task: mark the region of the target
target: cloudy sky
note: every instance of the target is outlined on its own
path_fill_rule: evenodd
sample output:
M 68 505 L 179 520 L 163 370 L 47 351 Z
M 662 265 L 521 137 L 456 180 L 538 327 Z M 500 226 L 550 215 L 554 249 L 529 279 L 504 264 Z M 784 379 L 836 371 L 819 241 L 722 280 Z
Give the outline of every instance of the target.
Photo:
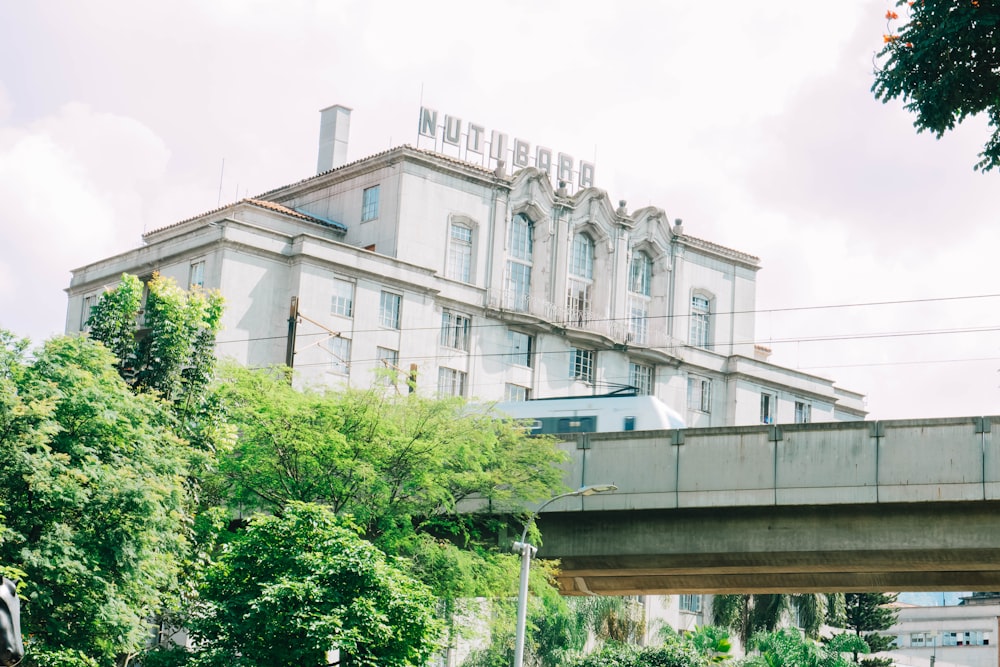
M 315 171 L 319 109 L 337 102 L 353 108 L 349 154 L 351 161 L 401 143 L 414 144 L 420 104 L 596 162 L 596 184 L 633 209 L 651 204 L 684 221 L 686 233 L 759 256 L 757 342 L 773 349 L 772 361 L 835 379 L 841 386 L 867 394 L 872 418 L 967 416 L 1000 413 L 1000 288 L 995 267 L 1000 176 L 971 170 L 986 134 L 985 124 L 974 120 L 942 139 L 916 134 L 900 102 L 883 105 L 871 97 L 873 55 L 880 47 L 889 0 L 657 2 L 515 1 L 491 3 L 357 0 L 177 0 L 168 3 L 55 0 L 33 3 L 0 0 L 0 326 L 38 341 L 63 329 L 71 269 L 138 245 L 143 232 L 310 175 Z

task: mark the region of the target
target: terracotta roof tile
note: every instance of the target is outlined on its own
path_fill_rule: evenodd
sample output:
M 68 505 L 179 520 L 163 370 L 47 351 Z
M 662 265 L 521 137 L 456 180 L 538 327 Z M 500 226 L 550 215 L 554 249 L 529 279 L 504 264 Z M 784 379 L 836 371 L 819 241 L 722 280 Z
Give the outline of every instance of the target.
M 242 204 L 248 204 L 269 210 L 326 227 L 341 232 L 347 232 L 347 227 L 341 223 L 307 214 L 277 203 L 256 198 L 247 198 L 234 203 L 223 206 L 147 232 L 142 236 L 145 238 L 154 234 L 183 225 L 192 221 L 226 211 Z

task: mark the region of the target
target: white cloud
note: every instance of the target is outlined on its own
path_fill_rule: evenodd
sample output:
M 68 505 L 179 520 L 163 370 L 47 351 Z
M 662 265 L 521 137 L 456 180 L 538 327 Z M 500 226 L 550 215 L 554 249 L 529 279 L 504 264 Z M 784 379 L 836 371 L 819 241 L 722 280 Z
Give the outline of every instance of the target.
M 65 297 L 61 292 L 67 287 L 71 268 L 138 245 L 143 222 L 143 197 L 163 175 L 170 153 L 156 135 L 134 119 L 98 112 L 74 102 L 26 127 L 4 127 L 0 131 L 0 246 L 10 250 L 0 255 L 0 312 L 11 313 L 3 319 L 18 321 L 17 333 L 41 339 L 64 329 Z

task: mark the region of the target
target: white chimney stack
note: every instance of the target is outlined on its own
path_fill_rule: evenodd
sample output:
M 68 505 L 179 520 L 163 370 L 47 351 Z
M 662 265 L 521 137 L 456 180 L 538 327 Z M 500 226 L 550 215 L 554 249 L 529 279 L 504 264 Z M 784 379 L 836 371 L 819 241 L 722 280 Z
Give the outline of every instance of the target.
M 346 164 L 351 109 L 340 105 L 334 105 L 321 110 L 321 119 L 317 168 L 317 173 L 321 173 Z

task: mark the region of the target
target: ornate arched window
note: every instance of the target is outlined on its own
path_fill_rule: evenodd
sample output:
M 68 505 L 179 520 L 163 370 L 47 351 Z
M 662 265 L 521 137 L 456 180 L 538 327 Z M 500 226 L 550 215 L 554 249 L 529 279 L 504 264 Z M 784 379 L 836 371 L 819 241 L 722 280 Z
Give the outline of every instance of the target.
M 689 343 L 693 346 L 705 348 L 711 348 L 711 298 L 707 295 L 700 293 L 694 293 L 691 299 L 690 326 L 690 334 Z
M 533 225 L 530 219 L 523 214 L 516 214 L 511 221 L 508 236 L 508 254 L 506 274 L 505 306 L 515 311 L 526 312 L 529 307 L 533 244 Z
M 629 341 L 636 344 L 646 344 L 649 338 L 648 329 L 648 320 L 652 271 L 652 262 L 648 254 L 642 251 L 634 251 L 629 265 L 628 298 L 628 310 Z
M 590 236 L 585 233 L 579 232 L 574 236 L 570 252 L 567 286 L 567 307 L 569 323 L 582 326 L 584 322 L 590 319 L 591 299 L 594 263 L 594 243 Z

